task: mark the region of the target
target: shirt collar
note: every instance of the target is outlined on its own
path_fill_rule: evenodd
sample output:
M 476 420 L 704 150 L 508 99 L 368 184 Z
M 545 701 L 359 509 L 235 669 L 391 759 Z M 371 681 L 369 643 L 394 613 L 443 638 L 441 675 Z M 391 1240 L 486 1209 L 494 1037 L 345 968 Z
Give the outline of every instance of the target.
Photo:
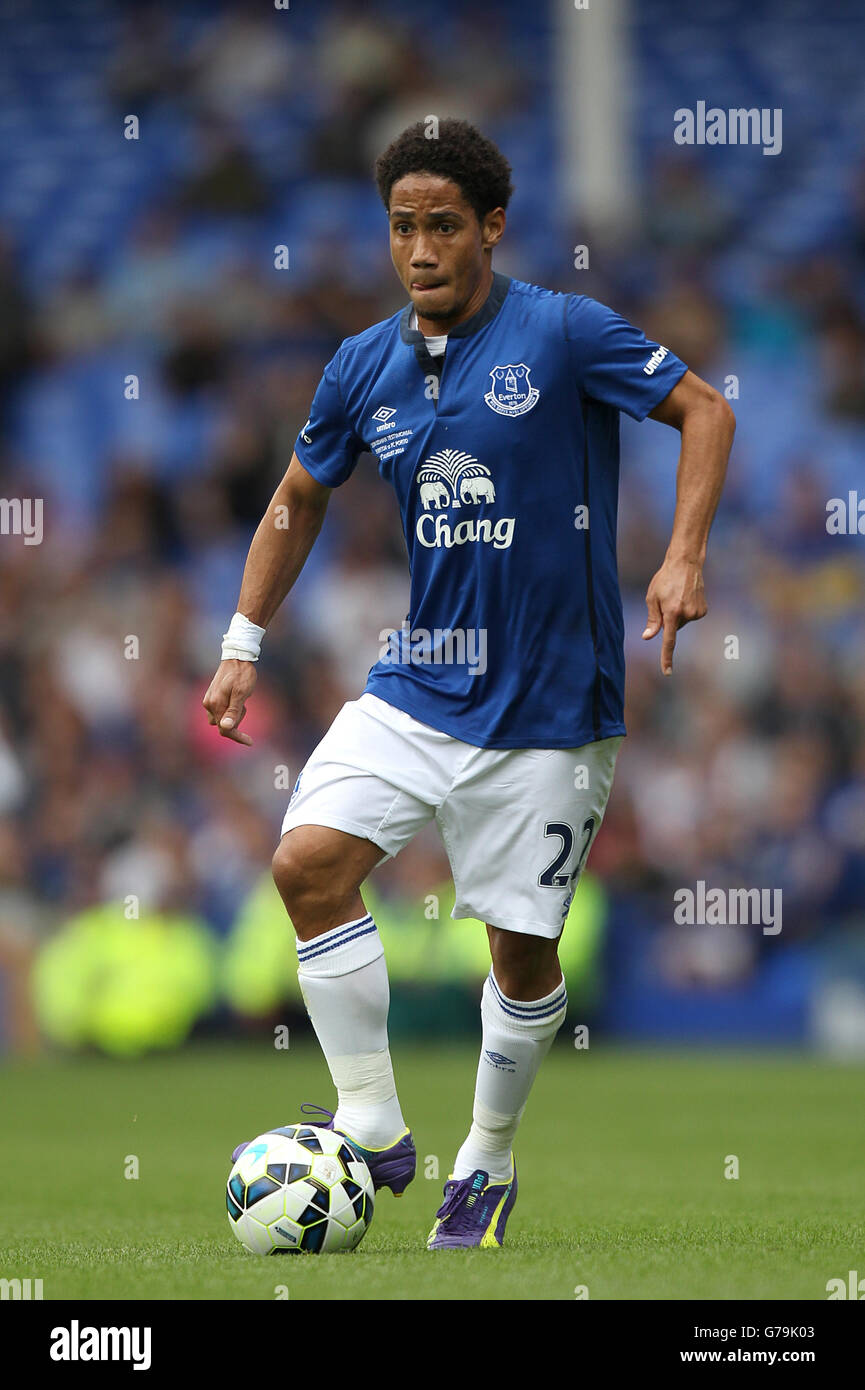
M 499 312 L 510 288 L 511 278 L 505 275 L 494 272 L 492 285 L 487 298 L 483 304 L 470 318 L 447 330 L 448 341 L 460 337 L 470 336 L 486 326 Z M 411 301 L 402 312 L 400 320 L 400 334 L 403 341 L 416 347 L 424 345 L 424 335 L 409 326 L 413 307 Z

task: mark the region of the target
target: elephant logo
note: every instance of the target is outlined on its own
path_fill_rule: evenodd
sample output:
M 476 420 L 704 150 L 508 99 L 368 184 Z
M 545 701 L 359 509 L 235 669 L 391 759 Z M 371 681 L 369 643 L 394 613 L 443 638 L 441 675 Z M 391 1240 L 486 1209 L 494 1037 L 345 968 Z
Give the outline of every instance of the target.
M 539 391 L 531 385 L 528 366 L 521 363 L 496 366 L 491 370 L 492 388 L 483 398 L 488 406 L 497 413 L 513 417 L 525 414 L 533 408 L 539 398 Z
M 464 478 L 461 483 L 460 494 L 461 503 L 476 503 L 495 500 L 495 489 L 491 478 L 482 476 Z
M 436 452 L 427 459 L 417 474 L 420 499 L 424 511 L 454 508 L 495 500 L 495 488 L 487 467 L 478 463 L 477 459 L 467 453 L 452 449 L 445 449 Z
M 448 489 L 444 483 L 437 480 L 420 483 L 420 497 L 425 511 L 432 507 L 437 510 L 443 506 L 447 506 L 450 500 L 450 495 Z

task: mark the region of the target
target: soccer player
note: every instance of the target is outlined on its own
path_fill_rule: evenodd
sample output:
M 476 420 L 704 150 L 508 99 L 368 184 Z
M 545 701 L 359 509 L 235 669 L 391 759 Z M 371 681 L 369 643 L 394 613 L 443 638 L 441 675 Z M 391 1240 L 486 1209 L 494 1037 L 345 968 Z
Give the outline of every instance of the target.
M 328 1123 L 362 1152 L 376 1185 L 400 1194 L 415 1175 L 416 1151 L 398 1101 L 387 1036 L 389 987 L 381 940 L 358 890 L 371 871 L 436 818 L 457 887 L 453 915 L 486 922 L 492 964 L 481 999 L 482 1039 L 471 1127 L 458 1153 L 427 1243 L 430 1249 L 501 1245 L 518 1189 L 512 1143 L 537 1072 L 565 1016 L 567 999 L 556 947 L 579 878 L 602 820 L 623 735 L 623 621 L 615 557 L 620 412 L 669 424 L 681 433 L 675 518 L 669 548 L 648 589 L 646 640 L 662 633 L 661 668 L 669 676 L 678 628 L 705 615 L 702 568 L 734 431 L 734 417 L 724 398 L 676 357 L 606 306 L 578 294 L 555 293 L 493 272 L 492 253 L 504 234 L 512 171 L 500 151 L 469 123 L 447 119 L 431 140 L 420 122 L 404 131 L 377 160 L 375 178 L 388 215 L 392 260 L 410 301 L 402 311 L 344 342 L 325 369 L 291 462 L 251 543 L 238 602 L 204 706 L 223 737 L 249 744 L 240 726 L 253 687 L 263 632 L 296 579 L 323 523 L 330 493 L 350 476 L 361 453 L 372 451 L 400 506 L 411 572 L 411 611 L 358 698 L 345 704 L 297 778 L 274 859 L 274 877 L 295 930 L 302 994 L 337 1090 L 338 1104 Z

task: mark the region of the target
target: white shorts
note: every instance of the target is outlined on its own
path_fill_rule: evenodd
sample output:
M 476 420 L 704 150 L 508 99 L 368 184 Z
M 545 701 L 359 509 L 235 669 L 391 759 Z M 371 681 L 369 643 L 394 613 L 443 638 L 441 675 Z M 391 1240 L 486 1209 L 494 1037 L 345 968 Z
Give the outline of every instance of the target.
M 576 885 L 605 811 L 622 736 L 614 736 L 572 750 L 485 749 L 463 742 L 420 722 L 372 694 L 366 692 L 356 701 L 346 703 L 300 773 L 284 819 L 282 833 L 307 823 L 331 827 L 371 841 L 383 850 L 383 860 L 394 856 L 434 817 L 449 858 L 456 891 L 453 918 L 472 917 L 504 929 L 554 939 L 560 935 Z

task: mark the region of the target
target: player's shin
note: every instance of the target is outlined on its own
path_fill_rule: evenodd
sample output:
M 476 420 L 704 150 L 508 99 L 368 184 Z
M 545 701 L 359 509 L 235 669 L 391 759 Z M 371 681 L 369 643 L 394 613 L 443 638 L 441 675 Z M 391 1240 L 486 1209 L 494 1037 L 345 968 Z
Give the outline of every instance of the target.
M 453 1171 L 454 1178 L 466 1178 L 479 1169 L 488 1173 L 492 1181 L 508 1181 L 511 1176 L 511 1152 L 513 1140 L 538 1070 L 565 1016 L 567 997 L 564 980 L 544 999 L 528 1002 L 510 1000 L 500 989 L 491 970 L 484 987 L 481 1004 L 483 1035 L 477 1078 L 471 1129 L 457 1156 Z
M 369 916 L 340 926 L 306 942 L 298 941 L 298 976 L 304 1000 L 339 1097 L 333 1126 L 366 1147 L 379 1148 L 392 1144 L 406 1129 L 397 1096 L 387 1037 L 389 985 L 382 945 L 373 919 Z

